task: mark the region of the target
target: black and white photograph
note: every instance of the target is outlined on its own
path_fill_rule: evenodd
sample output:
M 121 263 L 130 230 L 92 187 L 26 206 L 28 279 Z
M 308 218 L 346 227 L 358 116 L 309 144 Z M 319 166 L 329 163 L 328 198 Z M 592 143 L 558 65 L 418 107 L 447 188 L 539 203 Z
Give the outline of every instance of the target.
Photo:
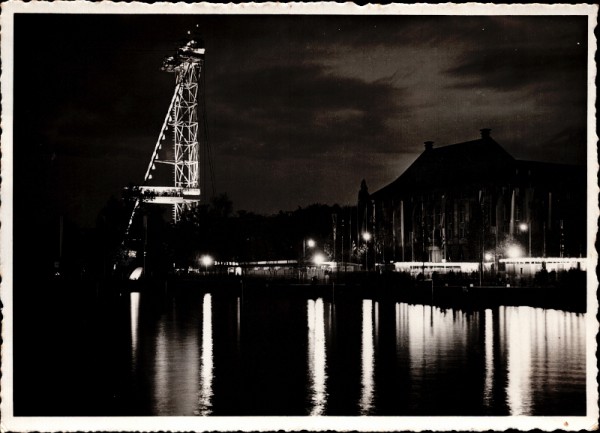
M 5 2 L 2 6 L 1 270 L 2 334 L 2 429 L 10 431 L 176 431 L 353 430 L 358 431 L 532 429 L 593 430 L 598 428 L 596 239 L 598 222 L 595 35 L 599 7 L 589 4 L 558 5 L 424 4 L 419 5 L 287 4 L 193 4 Z

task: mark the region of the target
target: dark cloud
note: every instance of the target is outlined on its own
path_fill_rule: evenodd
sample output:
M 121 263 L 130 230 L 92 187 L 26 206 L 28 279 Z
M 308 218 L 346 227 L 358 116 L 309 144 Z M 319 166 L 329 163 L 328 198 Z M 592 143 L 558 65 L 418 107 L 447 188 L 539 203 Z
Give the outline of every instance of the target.
M 573 43 L 572 47 L 559 49 L 528 47 L 504 47 L 465 52 L 458 60 L 458 64 L 445 72 L 461 81 L 451 85 L 464 88 L 479 87 L 486 87 L 506 91 L 527 87 L 535 83 L 542 83 L 546 84 L 551 81 L 553 87 L 560 87 L 575 81 L 581 84 L 581 75 L 585 73 L 587 49 Z M 585 90 L 585 87 L 580 85 L 577 91 Z
M 587 53 L 586 17 L 536 17 L 532 18 L 512 17 L 497 17 L 483 20 L 479 24 L 479 34 L 456 59 L 456 63 L 444 72 L 457 80 L 449 86 L 470 88 L 474 86 L 492 88 L 503 91 L 518 89 L 538 83 L 555 88 L 577 84 L 576 92 L 585 92 L 585 81 Z
M 222 153 L 234 153 L 260 158 L 279 159 L 311 154 L 316 157 L 329 153 L 357 151 L 367 143 L 372 150 L 387 149 L 391 131 L 386 122 L 401 115 L 403 109 L 399 103 L 402 99 L 403 91 L 383 82 L 367 83 L 357 79 L 346 78 L 328 74 L 322 66 L 312 65 L 292 65 L 288 67 L 272 67 L 238 75 L 221 76 L 217 88 L 209 90 L 214 96 L 213 115 L 216 120 L 213 135 L 218 138 Z

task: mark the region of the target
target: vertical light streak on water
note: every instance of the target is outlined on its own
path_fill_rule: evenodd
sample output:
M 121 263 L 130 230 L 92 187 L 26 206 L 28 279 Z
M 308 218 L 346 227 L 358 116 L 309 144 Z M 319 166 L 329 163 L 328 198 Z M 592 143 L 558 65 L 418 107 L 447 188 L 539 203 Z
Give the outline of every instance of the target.
M 237 341 L 237 346 L 238 354 L 240 353 L 241 333 L 241 300 L 239 296 L 237 298 L 237 335 L 236 333 Z
M 307 301 L 307 316 L 308 338 L 308 351 L 307 355 L 308 361 L 308 368 L 310 384 L 309 389 L 310 394 L 309 396 L 312 406 L 310 409 L 310 414 L 314 409 L 314 401 L 315 365 L 315 361 L 314 357 L 315 349 L 315 302 L 312 298 Z
M 545 318 L 547 314 L 546 310 L 538 309 L 534 309 L 532 317 L 532 371 L 531 386 L 533 390 L 539 386 L 543 386 L 543 380 L 539 373 L 547 368 L 547 349 L 548 345 L 546 344 L 548 335 L 545 324 Z
M 411 305 L 403 304 L 409 326 L 406 327 L 408 338 L 408 345 L 410 365 L 409 369 L 413 385 L 418 391 L 422 385 L 422 383 L 426 369 L 426 359 L 425 355 L 426 341 L 426 329 L 428 324 L 426 317 L 426 308 L 422 305 Z
M 409 355 L 409 345 L 409 308 L 408 304 L 402 303 L 396 303 L 395 307 L 396 309 L 396 341 L 397 355 L 403 355 L 399 352 L 400 348 L 404 350 L 406 355 Z
M 323 414 L 326 406 L 327 393 L 326 386 L 327 377 L 326 374 L 326 349 L 325 326 L 325 317 L 324 304 L 322 298 L 318 298 L 315 303 L 315 316 L 316 321 L 315 326 L 315 374 L 315 393 L 317 406 L 319 410 L 315 415 Z
M 375 300 L 374 307 L 374 340 L 375 346 L 377 345 L 379 337 L 379 303 Z
M 506 311 L 506 318 L 508 345 L 508 366 L 507 401 L 509 409 L 510 415 L 530 415 L 532 407 L 531 370 L 532 342 L 532 336 L 531 323 L 534 313 L 534 309 L 530 307 L 504 307 Z
M 308 300 L 307 306 L 308 326 L 308 366 L 310 378 L 310 398 L 311 402 L 310 415 L 313 416 L 323 415 L 327 404 L 326 373 L 326 346 L 324 316 L 325 312 L 322 297 L 315 300 Z
M 405 347 L 399 356 L 408 356 L 411 393 L 419 399 L 436 389 L 446 372 L 459 371 L 465 365 L 469 347 L 468 340 L 471 330 L 478 328 L 476 319 L 468 321 L 464 312 L 460 311 L 444 311 L 437 307 L 420 305 L 401 305 L 400 314 L 401 333 Z
M 493 403 L 493 378 L 494 374 L 493 341 L 493 314 L 492 310 L 488 309 L 485 312 L 485 376 L 483 400 L 486 407 L 491 408 Z
M 139 313 L 140 293 L 136 292 L 130 292 L 130 309 L 131 331 L 131 350 L 132 370 L 136 370 L 137 358 L 138 337 L 139 317 Z
M 511 415 L 530 415 L 535 411 L 534 396 L 543 395 L 546 400 L 550 401 L 554 398 L 560 398 L 561 393 L 567 392 L 578 393 L 585 388 L 586 373 L 585 356 L 585 315 L 557 310 L 545 310 L 526 307 L 501 308 L 501 320 L 504 315 L 501 336 L 501 343 L 506 346 L 508 357 L 507 401 Z
M 154 391 L 155 409 L 156 415 L 169 415 L 168 410 L 168 399 L 170 388 L 168 369 L 169 369 L 167 352 L 168 354 L 165 324 L 162 320 L 158 325 L 158 329 L 155 346 L 156 347 L 155 368 Z
M 374 383 L 374 352 L 373 329 L 373 300 L 363 300 L 362 309 L 362 381 L 362 395 L 359 404 L 360 415 L 370 415 L 373 405 Z
M 585 331 L 583 327 L 585 316 L 576 313 L 554 310 L 536 311 L 536 321 L 537 325 L 534 351 L 532 359 L 532 376 L 534 380 L 532 387 L 536 390 L 544 390 L 552 398 L 557 389 L 567 390 L 571 392 L 577 389 L 584 389 L 586 374 L 585 351 Z
M 197 328 L 193 326 L 183 326 L 175 321 L 172 312 L 161 317 L 158 324 L 155 342 L 154 373 L 153 414 L 159 416 L 182 415 L 191 415 L 196 412 L 198 391 L 197 377 L 198 379 L 199 353 Z
M 201 371 L 200 372 L 201 377 L 198 404 L 198 408 L 195 414 L 204 416 L 212 414 L 212 402 L 213 392 L 212 388 L 213 374 L 213 341 L 212 318 L 212 299 L 210 293 L 205 293 L 203 300 L 202 327 Z
M 395 307 L 395 311 L 396 343 L 396 350 L 398 354 L 398 351 L 401 347 L 401 330 L 400 319 L 401 321 L 400 314 L 400 304 L 396 302 Z

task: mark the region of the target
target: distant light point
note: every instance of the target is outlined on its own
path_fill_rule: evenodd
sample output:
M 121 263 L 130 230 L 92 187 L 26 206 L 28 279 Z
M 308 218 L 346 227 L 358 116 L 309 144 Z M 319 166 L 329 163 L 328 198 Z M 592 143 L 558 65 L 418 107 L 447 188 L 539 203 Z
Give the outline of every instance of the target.
M 214 261 L 212 257 L 208 255 L 203 255 L 201 258 L 201 263 L 206 267 L 210 266 L 212 265 Z
M 513 246 L 509 246 L 506 253 L 509 258 L 517 258 L 522 256 L 522 251 L 520 247 L 516 245 L 511 245 Z
M 324 255 L 319 253 L 316 253 L 313 259 L 315 265 L 319 266 L 324 263 L 325 259 Z

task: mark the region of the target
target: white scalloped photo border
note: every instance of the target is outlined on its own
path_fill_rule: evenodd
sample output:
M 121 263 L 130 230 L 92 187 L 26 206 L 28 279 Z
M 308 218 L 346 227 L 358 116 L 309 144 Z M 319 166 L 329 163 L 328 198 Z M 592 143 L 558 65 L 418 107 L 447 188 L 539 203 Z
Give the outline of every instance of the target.
M 595 82 L 597 70 L 594 58 L 597 47 L 594 31 L 597 25 L 598 6 L 590 4 L 491 4 L 473 3 L 358 5 L 351 3 L 318 2 L 314 3 L 251 3 L 229 4 L 199 3 L 130 3 L 70 1 L 42 2 L 22 2 L 10 1 L 1 4 L 1 56 L 2 64 L 1 87 L 2 100 L 0 242 L 0 270 L 2 278 L 0 292 L 3 307 L 2 338 L 1 418 L 0 429 L 6 431 L 268 431 L 276 430 L 291 431 L 396 431 L 503 430 L 511 428 L 522 430 L 598 430 L 597 336 L 599 328 L 597 319 L 598 307 L 597 292 L 598 280 L 595 272 L 587 272 L 588 299 L 586 319 L 587 405 L 586 416 L 538 417 L 403 417 L 205 417 L 17 417 L 13 416 L 12 305 L 12 205 L 13 201 L 12 166 L 13 47 L 14 15 L 20 13 L 109 14 L 265 14 L 288 15 L 327 14 L 352 15 L 579 15 L 588 16 L 588 124 L 587 129 L 588 217 L 587 268 L 596 270 L 598 255 L 594 245 L 598 228 L 598 165 L 596 119 L 596 91 Z

